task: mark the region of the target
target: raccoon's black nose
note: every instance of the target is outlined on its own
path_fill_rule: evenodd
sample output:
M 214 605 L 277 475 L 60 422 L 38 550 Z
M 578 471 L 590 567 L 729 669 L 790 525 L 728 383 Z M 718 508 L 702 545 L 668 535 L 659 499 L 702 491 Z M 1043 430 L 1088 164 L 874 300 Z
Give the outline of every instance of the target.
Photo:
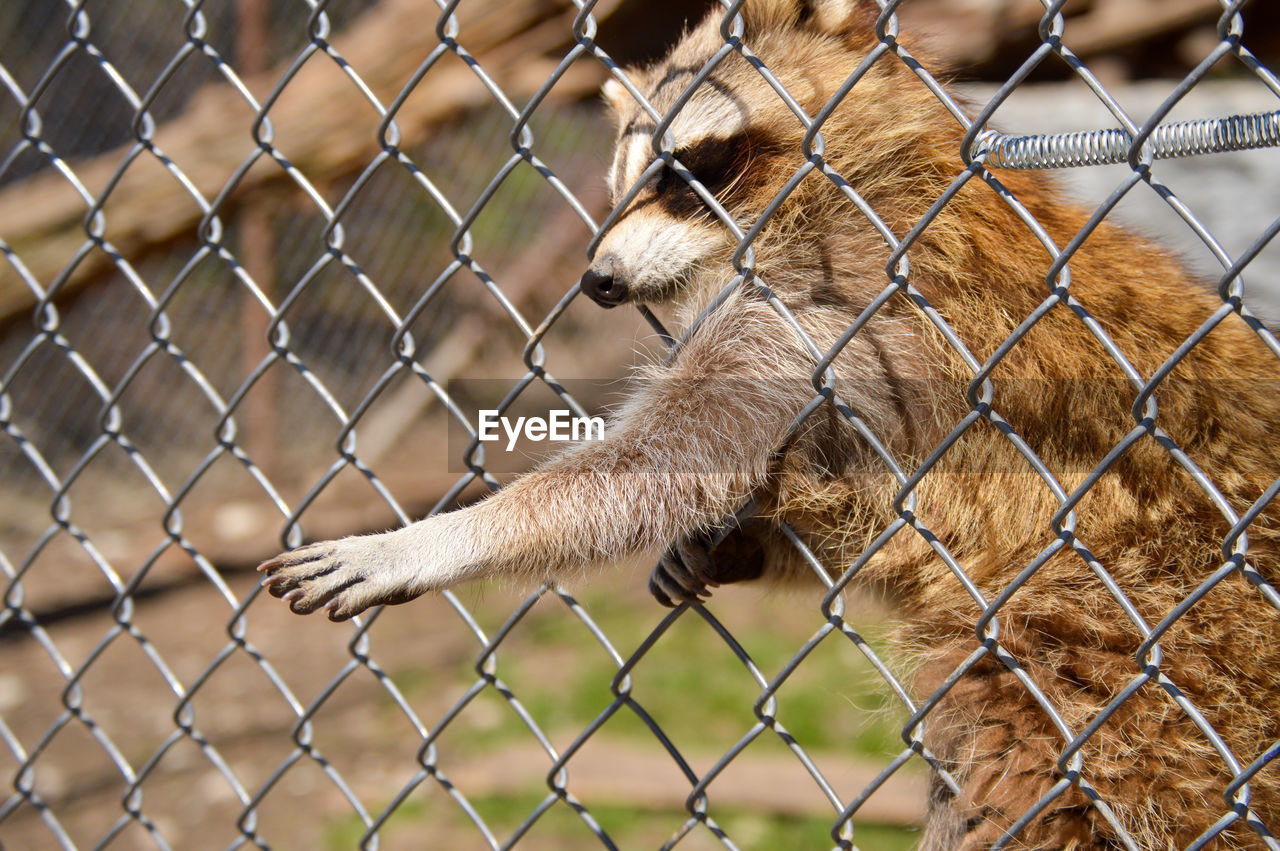
M 597 260 L 593 265 L 580 279 L 580 288 L 583 293 L 602 307 L 609 308 L 619 305 L 627 299 L 628 289 L 618 272 L 611 257 L 606 256 Z

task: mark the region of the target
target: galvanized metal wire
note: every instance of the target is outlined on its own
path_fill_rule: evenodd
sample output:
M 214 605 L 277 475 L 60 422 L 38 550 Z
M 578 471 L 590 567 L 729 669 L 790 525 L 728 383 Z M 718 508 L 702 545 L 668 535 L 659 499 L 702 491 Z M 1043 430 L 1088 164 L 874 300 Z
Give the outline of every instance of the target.
M 1280 489 L 1280 481 L 1241 511 L 1153 419 L 1154 391 L 1224 317 L 1240 315 L 1278 358 L 1280 343 L 1250 309 L 1242 275 L 1280 229 L 1273 221 L 1242 251 L 1230 252 L 1149 165 L 1155 159 L 1277 144 L 1280 111 L 1211 122 L 1161 123 L 1177 102 L 1225 57 L 1279 97 L 1277 77 L 1246 48 L 1239 1 L 1223 0 L 1217 45 L 1150 116 L 1129 117 L 1064 38 L 1063 0 L 1046 1 L 1038 47 L 974 115 L 899 40 L 898 0 L 881 0 L 875 47 L 820 110 L 810 116 L 742 35 L 741 0 L 723 1 L 722 45 L 666 113 L 652 106 L 598 39 L 602 0 L 572 0 L 530 16 L 530 27 L 556 20 L 566 46 L 524 89 L 499 56 L 471 50 L 476 0 L 264 3 L 228 7 L 178 0 L 138 24 L 124 0 L 19 3 L 12 23 L 0 11 L 0 200 L 28 187 L 73 200 L 75 226 L 18 244 L 19 220 L 0 218 L 0 293 L 23 308 L 0 344 L 0 467 L 21 521 L 0 539 L 0 638 L 44 667 L 0 672 L 0 834 L 44 847 L 268 847 L 295 844 L 280 811 L 349 816 L 359 848 L 379 848 L 428 791 L 447 801 L 480 847 L 513 848 L 567 813 L 587 846 L 620 847 L 600 804 L 574 783 L 575 768 L 619 718 L 633 722 L 672 769 L 684 801 L 663 848 L 694 840 L 730 849 L 750 845 L 719 812 L 719 786 L 752 748 L 775 746 L 808 778 L 835 847 L 855 849 L 868 800 L 915 768 L 954 790 L 958 781 L 924 743 L 931 713 L 965 675 L 991 660 L 1013 674 L 1060 738 L 1056 784 L 992 847 L 1015 847 L 1019 831 L 1069 790 L 1080 790 L 1126 848 L 1138 847 L 1111 806 L 1089 783 L 1084 746 L 1139 688 L 1161 688 L 1198 729 L 1232 776 L 1223 817 L 1188 848 L 1201 848 L 1241 822 L 1268 848 L 1280 845 L 1249 806 L 1249 782 L 1280 754 L 1278 743 L 1243 761 L 1159 666 L 1162 638 L 1175 621 L 1231 572 L 1242 572 L 1277 610 L 1280 593 L 1246 564 L 1247 529 Z M 517 258 L 493 247 L 545 243 L 531 195 L 542 191 L 581 233 L 581 264 L 641 188 L 640 183 L 603 216 L 570 177 L 582 151 L 559 151 L 549 103 L 583 65 L 617 79 L 654 120 L 652 169 L 673 168 L 738 242 L 722 298 L 746 286 L 777 312 L 811 362 L 813 395 L 791 429 L 828 404 L 848 421 L 898 484 L 894 518 L 850 565 L 830 566 L 790 527 L 783 531 L 824 590 L 807 637 L 774 666 L 760 664 L 714 604 L 675 608 L 637 642 L 610 635 L 597 614 L 565 588 L 543 586 L 505 611 L 452 591 L 438 610 L 471 661 L 464 686 L 428 715 L 409 675 L 385 665 L 389 614 L 377 609 L 342 631 L 341 663 L 304 687 L 292 675 L 313 648 L 270 631 L 276 611 L 231 565 L 207 519 L 246 524 L 243 511 L 206 511 L 209 491 L 270 511 L 275 546 L 296 546 L 333 493 L 352 480 L 399 524 L 422 512 L 393 481 L 397 472 L 371 449 L 378 413 L 406 388 L 436 405 L 459 433 L 451 482 L 426 510 L 440 511 L 502 484 L 484 454 L 467 400 L 449 385 L 437 342 L 478 310 L 492 339 L 504 338 L 521 373 L 504 382 L 503 409 L 544 392 L 585 416 L 548 344 L 581 300 L 570 275 L 548 304 L 514 295 Z M 1070 259 L 1118 201 L 1146 184 L 1218 262 L 1221 307 L 1150 376 L 1139 371 L 1069 289 Z M 1133 443 L 1154 439 L 1198 485 L 1229 527 L 1220 568 L 1154 625 L 1139 612 L 1078 531 L 1076 507 Z M 993 372 L 1055 306 L 1071 309 L 1133 387 L 1132 431 L 1075 487 L 1069 489 L 993 407 Z M 825 124 L 876 62 L 904 62 L 966 131 L 966 166 L 911 230 L 897 234 L 826 156 Z M 975 180 L 997 191 L 1051 258 L 1043 301 L 987 359 L 976 356 L 911 280 L 910 252 L 958 191 Z M 1002 608 L 1051 557 L 1077 556 L 1141 638 L 1129 686 L 1084 726 L 1071 724 L 1005 645 Z M 1057 503 L 1050 544 L 994 597 L 983 592 L 918 512 L 917 486 L 972 428 L 995 427 Z M 920 467 L 910 470 L 839 395 L 834 360 L 894 296 L 910 298 L 969 369 L 968 412 Z M 803 180 L 828 180 L 888 248 L 883 288 L 833 347 L 814 342 L 757 267 L 753 244 Z M 802 151 L 784 188 L 754 223 L 739 224 L 679 161 L 668 130 L 702 81 L 735 55 L 748 61 L 804 131 Z M 973 651 L 932 694 L 913 695 L 903 663 L 879 650 L 850 604 L 849 584 L 898 535 L 922 537 L 973 603 Z M 855 656 L 877 675 L 902 723 L 894 752 L 851 794 L 779 709 L 801 672 L 833 647 Z M 749 726 L 710 760 L 699 760 L 662 725 L 652 691 L 638 685 L 660 641 L 685 625 L 711 633 L 730 661 L 705 676 L 739 676 L 751 693 Z M 600 653 L 610 672 L 603 708 L 566 738 L 527 705 L 516 636 L 549 609 Z M 456 776 L 467 767 L 452 744 L 486 700 L 498 704 L 537 753 L 546 781 L 507 829 Z M 1004 137 L 984 128 L 1009 95 L 1042 62 L 1063 62 L 1125 126 L 1100 133 Z M 1104 163 L 1135 165 L 1070 244 L 1059 246 L 992 169 Z M 427 87 L 443 77 L 448 91 L 475 90 L 461 146 L 470 157 L 482 124 L 502 138 L 489 168 L 459 175 L 445 135 L 419 139 Z M 428 40 L 390 81 L 350 37 L 376 13 L 401 14 Z M 361 729 L 364 762 L 390 765 L 375 784 L 333 748 L 334 716 L 363 682 L 394 735 Z M 149 616 L 151 604 L 197 588 L 202 611 L 217 610 L 220 631 L 172 642 Z M 243 711 L 227 681 L 250 683 L 284 722 L 247 757 L 225 720 Z M 106 823 L 82 824 L 69 765 L 103 764 L 117 800 Z M 319 91 L 346 98 L 336 122 L 367 121 L 364 145 L 329 164 L 315 118 L 336 109 L 330 101 L 290 103 Z M 230 148 L 190 146 L 174 121 L 216 103 L 239 132 Z M 149 705 L 116 712 L 124 684 L 101 679 L 121 655 L 157 684 Z M 253 442 L 263 397 L 287 399 L 286 446 L 269 449 Z M 175 840 L 193 794 L 224 802 L 209 835 Z M 425 253 L 378 242 L 389 208 L 408 217 Z M 123 212 L 145 178 L 164 189 L 139 222 Z M 648 310 L 643 316 L 673 348 L 698 332 L 701 316 L 676 337 Z M 279 262 L 261 265 L 253 241 L 267 232 Z M 147 248 L 144 235 L 176 218 L 186 223 Z M 120 550 L 121 530 L 138 526 L 143 550 Z M 194 793 L 179 769 L 197 763 L 206 779 Z M 320 464 L 307 441 L 311 429 L 324 431 Z M 243 34 L 257 27 L 276 40 L 253 46 Z M 496 0 L 490 23 L 522 6 Z M 308 462 L 305 482 L 292 480 L 294 455 Z M 526 214 L 503 216 L 505 192 Z

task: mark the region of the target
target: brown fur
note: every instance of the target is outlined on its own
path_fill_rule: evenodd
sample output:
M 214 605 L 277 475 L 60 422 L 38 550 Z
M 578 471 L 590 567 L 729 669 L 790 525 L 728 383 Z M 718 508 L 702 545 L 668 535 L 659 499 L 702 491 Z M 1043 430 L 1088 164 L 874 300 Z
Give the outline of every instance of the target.
M 1244 767 L 1280 737 L 1280 616 L 1239 570 L 1226 577 L 1159 638 L 1159 660 L 1133 658 L 1143 638 L 1085 559 L 1103 567 L 1150 628 L 1224 563 L 1221 546 L 1231 524 L 1151 434 L 1140 438 L 1076 504 L 1074 534 L 1057 532 L 1050 522 L 1060 503 L 993 422 L 975 422 L 916 487 L 912 519 L 952 556 L 989 602 L 1056 540 L 1060 547 L 998 611 L 998 646 L 1077 734 L 1145 670 L 1150 678 L 1083 745 L 1081 783 L 1055 798 L 1007 848 L 1106 849 L 1121 847 L 1103 809 L 1089 803 L 1091 788 L 1143 849 L 1183 848 L 1231 810 L 1222 793 L 1233 776 L 1210 742 L 1172 697 L 1190 700 Z M 760 292 L 747 284 L 705 315 L 668 365 L 653 369 L 602 442 L 578 447 L 481 504 L 386 537 L 400 560 L 416 559 L 428 540 L 464 539 L 448 568 L 427 570 L 361 593 L 364 566 L 340 587 L 321 586 L 334 569 L 363 562 L 353 543 L 267 563 L 271 591 L 304 612 L 327 604 L 333 618 L 493 572 L 544 577 L 685 540 L 713 527 L 753 496 L 771 523 L 744 549 L 741 532 L 717 554 L 764 550 L 766 577 L 778 581 L 811 573 L 775 525 L 785 520 L 837 577 L 894 521 L 898 481 L 830 403 L 790 434 L 795 416 L 812 397 L 813 358 Z M 1141 376 L 1149 376 L 1222 305 L 1162 249 L 1104 221 L 1070 259 L 1070 305 L 1055 305 L 993 370 L 993 409 L 1045 463 L 1069 494 L 1134 427 L 1132 386 L 1081 318 L 1093 317 Z M 922 849 L 987 848 L 1059 781 L 1063 736 L 989 641 L 986 652 L 925 717 L 924 743 L 961 786 L 959 798 L 938 786 Z M 991 186 L 972 178 L 909 247 L 909 283 L 982 363 L 1048 295 L 1049 254 Z M 1280 424 L 1276 361 L 1239 314 L 1216 325 L 1159 387 L 1157 425 L 1208 475 L 1239 516 L 1275 479 L 1274 437 Z M 874 65 L 822 128 L 828 162 L 902 238 L 961 172 L 961 127 L 903 63 L 888 55 Z M 907 293 L 899 292 L 850 340 L 834 363 L 841 397 L 910 473 L 969 411 L 963 392 L 974 373 Z M 813 173 L 793 193 L 754 245 L 758 277 L 822 351 L 889 285 L 886 242 L 827 178 Z M 904 527 L 863 566 L 855 580 L 889 589 L 902 614 L 901 643 L 918 662 L 914 688 L 924 701 L 982 644 L 973 631 L 982 611 L 924 535 Z M 803 20 L 800 5 L 786 0 L 749 0 L 745 40 L 813 116 L 875 44 L 872 13 L 858 4 L 843 17 L 828 4 Z M 754 146 L 735 155 L 741 176 L 718 195 L 738 221 L 750 224 L 800 164 L 800 125 L 745 59 L 733 54 L 713 75 L 746 106 Z M 1088 219 L 1037 173 L 999 173 L 997 178 L 1063 247 Z M 654 89 L 673 67 L 700 67 L 722 44 L 718 14 L 686 36 L 667 59 L 636 77 L 661 114 L 682 86 Z M 724 248 L 676 277 L 674 299 L 684 324 L 693 323 L 733 274 Z M 1269 506 L 1248 529 L 1248 568 L 1267 581 L 1277 579 L 1277 512 Z M 1251 781 L 1250 817 L 1280 827 L 1280 772 L 1269 766 Z M 1215 841 L 1218 848 L 1264 848 L 1242 816 Z M 688 568 L 674 583 L 696 597 L 698 581 L 734 578 L 724 565 Z M 615 96 L 621 126 L 644 120 L 638 108 Z

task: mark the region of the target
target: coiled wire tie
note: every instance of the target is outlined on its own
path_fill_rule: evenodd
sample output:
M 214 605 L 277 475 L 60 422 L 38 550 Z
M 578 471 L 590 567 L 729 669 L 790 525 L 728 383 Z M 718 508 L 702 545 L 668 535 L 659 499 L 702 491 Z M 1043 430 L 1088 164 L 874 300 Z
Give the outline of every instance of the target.
M 973 159 L 985 154 L 987 168 L 1014 169 L 1044 169 L 1126 163 L 1134 139 L 1125 129 L 1111 129 L 1025 136 L 1007 135 L 988 129 L 977 135 L 972 148 Z M 1205 154 L 1280 146 L 1280 110 L 1269 112 L 1171 123 L 1157 126 L 1144 143 L 1144 150 L 1151 150 L 1155 160 Z

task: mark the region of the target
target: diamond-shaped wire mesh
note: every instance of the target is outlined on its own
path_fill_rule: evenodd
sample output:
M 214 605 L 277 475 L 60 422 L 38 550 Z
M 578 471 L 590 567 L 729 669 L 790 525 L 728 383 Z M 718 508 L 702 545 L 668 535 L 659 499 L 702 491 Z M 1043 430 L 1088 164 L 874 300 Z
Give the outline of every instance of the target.
M 1199 601 L 1239 584 L 1271 619 L 1255 626 L 1258 663 L 1274 677 L 1275 577 L 1252 561 L 1247 532 L 1264 529 L 1280 478 L 1239 505 L 1211 458 L 1190 457 L 1155 407 L 1163 383 L 1219 324 L 1242 323 L 1277 357 L 1280 343 L 1250 309 L 1270 297 L 1243 278 L 1275 273 L 1267 248 L 1280 223 L 1266 203 L 1224 226 L 1203 222 L 1189 173 L 1149 165 L 1141 134 L 1221 76 L 1274 111 L 1280 83 L 1250 49 L 1240 1 L 1213 4 L 1192 71 L 1126 112 L 1073 41 L 1071 2 L 985 4 L 1036 29 L 1006 83 L 954 99 L 932 60 L 911 53 L 907 3 L 879 1 L 870 51 L 819 113 L 807 115 L 737 27 L 739 3 L 721 3 L 723 43 L 668 111 L 643 103 L 657 125 L 654 169 L 679 165 L 662 132 L 722 62 L 747 62 L 805 130 L 786 188 L 756 222 L 736 222 L 703 186 L 693 190 L 739 241 L 725 294 L 748 288 L 778 313 L 807 355 L 815 393 L 792 427 L 835 410 L 859 432 L 895 479 L 894 518 L 845 563 L 784 524 L 795 557 L 819 582 L 786 600 L 725 588 L 711 605 L 658 610 L 631 569 L 568 589 L 465 588 L 356 619 L 354 629 L 295 618 L 260 595 L 251 567 L 283 546 L 391 526 L 475 500 L 506 481 L 510 459 L 487 458 L 476 436 L 477 409 L 595 412 L 610 401 L 642 328 L 658 328 L 644 358 L 675 342 L 651 311 L 601 314 L 574 286 L 613 213 L 601 179 L 612 138 L 593 96 L 608 75 L 635 87 L 617 59 L 643 58 L 640 4 L 602 0 L 288 0 L 29 0 L 0 8 L 0 392 L 4 656 L 0 679 L 0 842 L 6 847 L 911 847 L 930 794 L 938 804 L 957 787 L 955 755 L 936 755 L 925 729 L 986 677 L 1027 704 L 1053 765 L 994 764 L 992 779 L 1051 776 L 985 847 L 1020 847 L 1023 829 L 1057 806 L 1091 808 L 1113 847 L 1141 847 L 1140 825 L 1103 795 L 1111 768 L 1093 739 L 1107 725 L 1166 723 L 1198 738 L 1178 743 L 1222 765 L 1221 816 L 1179 847 L 1280 847 L 1250 797 L 1252 786 L 1275 787 L 1276 713 L 1256 730 L 1215 730 L 1195 683 L 1174 681 L 1162 667 L 1162 637 L 1184 629 Z M 1210 261 L 1222 305 L 1153 368 L 1140 366 L 1070 289 L 1070 264 L 1110 211 L 1140 194 Z M 1099 212 L 1069 244 L 1057 245 L 1006 174 L 984 168 L 977 134 L 1025 92 L 1025 78 L 1048 64 L 1086 88 L 1095 126 L 1120 125 L 1139 139 L 1129 162 L 1102 171 Z M 1213 567 L 1160 611 L 1139 611 L 1127 571 L 1094 554 L 1076 513 L 1130 452 L 1161 452 L 1198 486 L 1220 532 Z M 942 193 L 901 229 L 831 163 L 822 129 L 877 62 L 903 64 L 967 135 Z M 1045 250 L 1043 298 L 996 340 L 963 339 L 919 289 L 906 261 L 968 184 L 987 183 Z M 755 271 L 754 245 L 783 200 L 804 181 L 828 181 L 885 253 L 880 294 L 832 346 L 815 340 Z M 911 467 L 835 393 L 841 352 L 888 302 L 913 305 L 966 366 L 964 411 L 932 453 Z M 1054 470 L 1002 409 L 994 377 L 1026 338 L 1065 320 L 1116 364 L 1126 436 L 1087 471 Z M 1004 435 L 1022 487 L 1042 489 L 1054 503 L 1039 552 L 995 590 L 971 574 L 973 549 L 936 535 L 917 492 L 984 428 Z M 1067 701 L 1092 675 L 1072 670 L 1048 688 L 1004 616 L 1013 597 L 1047 593 L 1068 559 L 1083 577 L 1069 594 L 1115 612 L 1132 638 L 1130 657 L 1096 660 L 1123 689 Z M 850 586 L 864 568 L 908 539 L 927 541 L 952 620 L 965 635 L 925 661 L 905 657 L 886 640 L 889 605 Z M 1259 202 L 1224 192 L 1225 177 L 1205 194 L 1232 208 Z M 939 686 L 921 694 L 909 675 L 923 664 Z M 1133 718 L 1138 694 L 1163 717 Z M 1237 700 L 1263 684 L 1240 673 Z

